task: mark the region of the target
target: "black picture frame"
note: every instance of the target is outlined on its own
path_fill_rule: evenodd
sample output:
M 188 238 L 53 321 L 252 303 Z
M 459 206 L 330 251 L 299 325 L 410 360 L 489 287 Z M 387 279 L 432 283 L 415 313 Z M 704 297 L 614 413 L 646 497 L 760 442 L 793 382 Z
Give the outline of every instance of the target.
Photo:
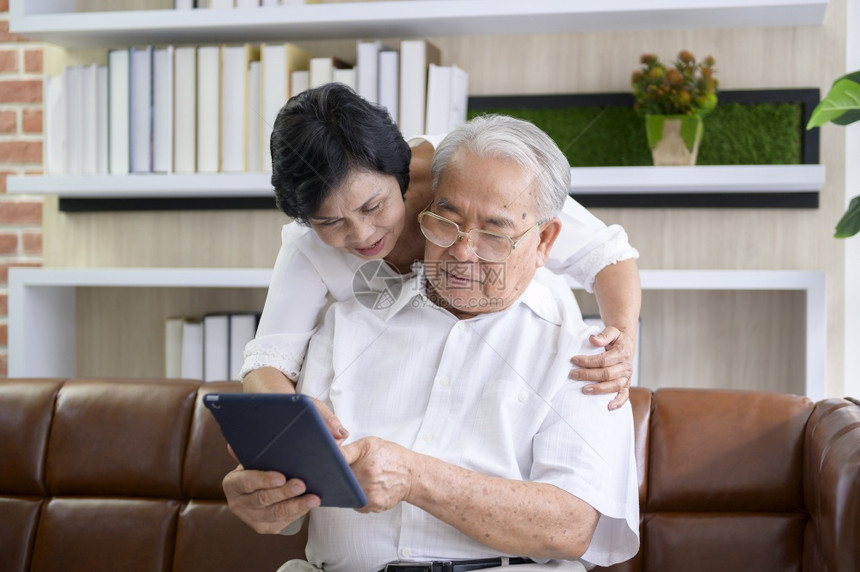
M 742 191 L 729 193 L 680 193 L 582 194 L 570 193 L 579 203 L 588 208 L 614 207 L 635 208 L 789 208 L 814 209 L 819 207 L 819 192 L 746 192 Z M 633 107 L 634 99 L 631 93 L 611 93 L 480 96 L 469 97 L 469 112 L 503 108 L 516 109 L 590 107 Z M 789 89 L 744 90 L 720 90 L 719 97 L 721 103 L 755 104 L 760 103 L 800 103 L 802 110 L 802 126 L 807 124 L 812 112 L 820 100 L 820 91 L 816 88 L 793 88 Z M 801 137 L 801 150 L 802 164 L 819 164 L 820 129 L 803 130 Z

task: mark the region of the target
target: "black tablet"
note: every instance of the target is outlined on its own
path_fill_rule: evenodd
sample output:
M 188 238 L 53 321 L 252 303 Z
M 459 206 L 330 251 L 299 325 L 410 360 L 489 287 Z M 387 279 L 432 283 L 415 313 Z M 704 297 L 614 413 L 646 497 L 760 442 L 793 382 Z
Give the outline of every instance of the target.
M 312 400 L 305 395 L 291 394 L 214 393 L 203 396 L 204 404 L 214 416 L 224 436 L 245 469 L 280 472 L 287 478 L 298 478 L 304 482 L 308 492 L 320 496 L 322 506 L 359 508 L 367 503 L 366 497 Z

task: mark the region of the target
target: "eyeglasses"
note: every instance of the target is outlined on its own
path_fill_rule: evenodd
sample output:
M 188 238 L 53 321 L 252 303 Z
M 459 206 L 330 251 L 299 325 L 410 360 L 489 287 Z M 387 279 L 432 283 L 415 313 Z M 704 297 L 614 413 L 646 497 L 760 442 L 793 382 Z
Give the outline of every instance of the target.
M 517 238 L 479 229 L 472 229 L 467 232 L 462 232 L 457 223 L 429 211 L 425 210 L 418 215 L 418 219 L 422 233 L 429 241 L 438 246 L 445 248 L 449 247 L 462 238 L 466 238 L 471 249 L 479 259 L 489 262 L 503 262 L 511 255 L 513 251 L 529 233 L 540 225 L 542 221 L 536 223 Z

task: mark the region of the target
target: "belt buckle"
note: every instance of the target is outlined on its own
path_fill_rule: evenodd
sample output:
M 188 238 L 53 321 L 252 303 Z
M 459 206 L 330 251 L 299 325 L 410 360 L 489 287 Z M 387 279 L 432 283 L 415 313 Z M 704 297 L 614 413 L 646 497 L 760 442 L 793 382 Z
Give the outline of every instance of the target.
M 400 570 L 409 570 L 410 572 L 414 572 L 418 570 L 422 570 L 428 572 L 435 572 L 433 562 L 402 561 L 388 563 L 382 572 L 396 572 Z

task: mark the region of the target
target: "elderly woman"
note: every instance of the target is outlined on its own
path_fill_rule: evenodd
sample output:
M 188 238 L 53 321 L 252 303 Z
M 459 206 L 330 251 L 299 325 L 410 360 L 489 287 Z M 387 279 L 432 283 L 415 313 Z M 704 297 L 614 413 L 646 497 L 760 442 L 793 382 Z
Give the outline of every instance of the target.
M 330 300 L 342 300 L 354 294 L 354 278 L 367 261 L 386 261 L 373 271 L 408 274 L 414 261 L 423 259 L 424 239 L 416 217 L 431 200 L 430 168 L 435 141 L 429 137 L 406 143 L 385 109 L 370 104 L 345 86 L 329 83 L 291 98 L 278 114 L 271 138 L 273 182 L 279 209 L 296 220 L 282 227 L 282 241 L 256 337 L 246 347 L 242 374 L 246 392 L 293 392 L 310 338 Z M 569 197 L 561 214 L 562 231 L 545 266 L 553 272 L 568 275 L 595 293 L 606 328 L 592 339 L 592 344 L 606 348 L 605 354 L 572 357 L 571 379 L 602 382 L 585 386 L 584 391 L 598 393 L 618 392 L 609 408 L 617 408 L 627 400 L 641 296 L 635 250 L 628 243 L 626 233 L 617 225 L 607 226 Z

